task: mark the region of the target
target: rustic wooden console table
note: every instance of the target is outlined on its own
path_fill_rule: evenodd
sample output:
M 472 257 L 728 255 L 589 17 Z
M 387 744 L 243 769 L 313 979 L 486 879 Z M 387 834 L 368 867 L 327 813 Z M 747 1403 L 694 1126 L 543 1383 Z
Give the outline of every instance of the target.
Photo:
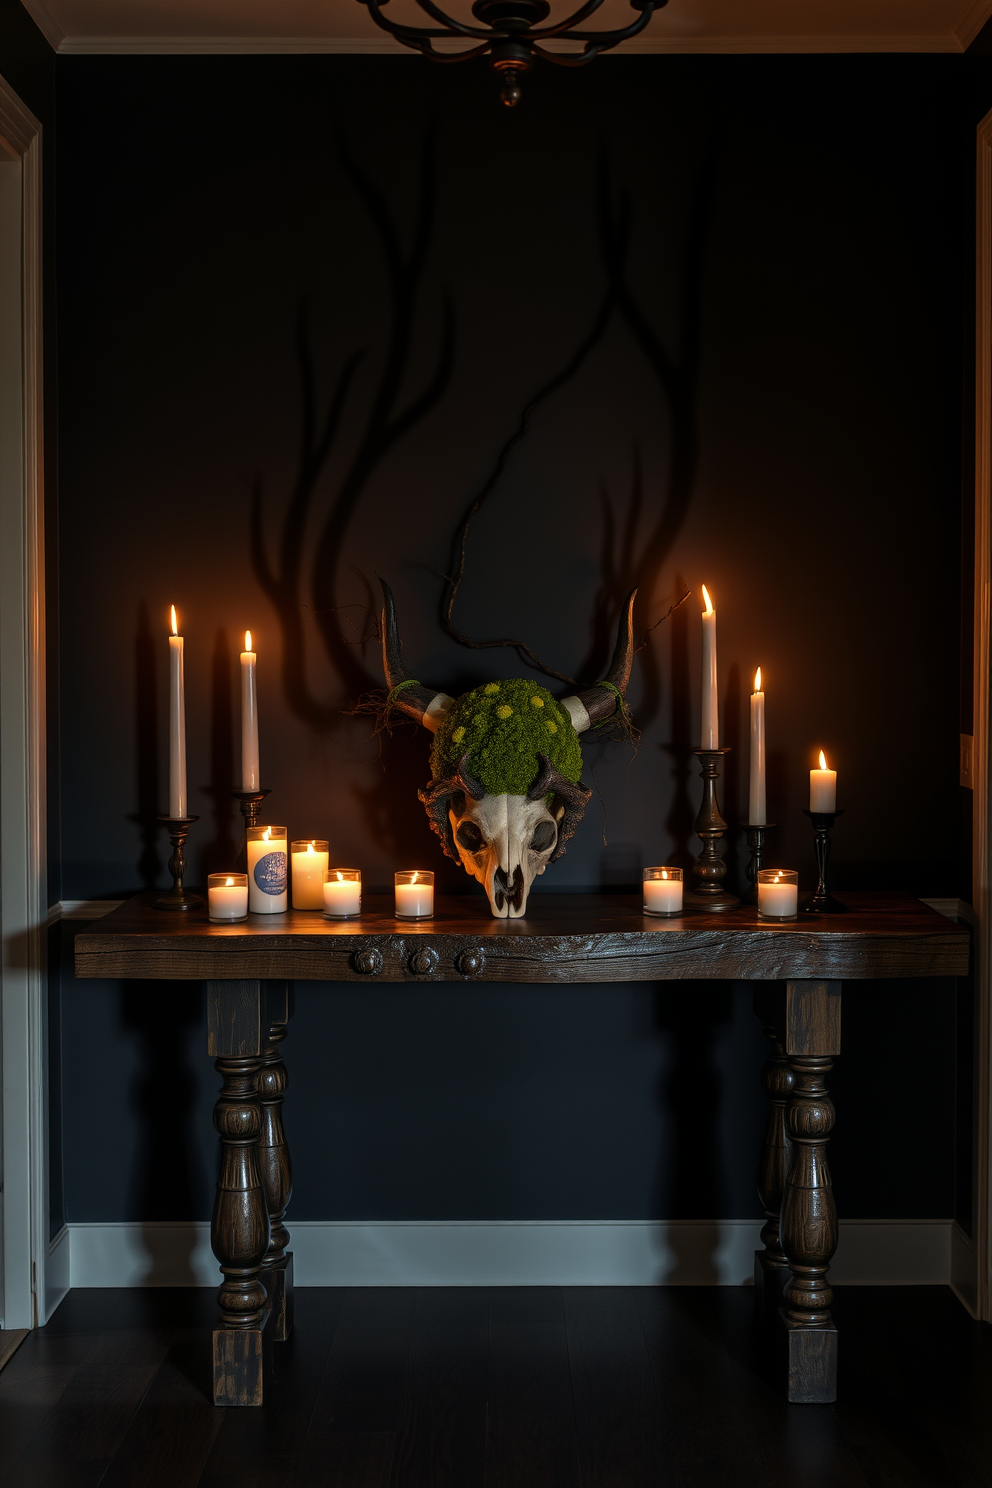
M 262 1331 L 273 1342 L 285 1340 L 292 1328 L 292 1263 L 284 1221 L 292 1173 L 280 1115 L 287 1077 L 280 1049 L 291 1010 L 292 980 L 424 982 L 473 982 L 582 983 L 732 979 L 755 981 L 754 1004 L 772 1048 L 763 1073 L 769 1115 L 757 1182 L 767 1217 L 755 1266 L 756 1306 L 779 1331 L 788 1399 L 809 1404 L 833 1401 L 836 1390 L 837 1340 L 826 1273 L 837 1242 L 836 1214 L 825 1149 L 835 1114 L 824 1081 L 840 1048 L 841 983 L 883 978 L 962 976 L 968 971 L 968 932 L 909 896 L 851 894 L 846 914 L 778 925 L 758 921 L 752 909 L 660 919 L 642 915 L 639 896 L 534 895 L 526 920 L 492 920 L 474 895 L 443 901 L 434 919 L 408 923 L 393 918 L 391 900 L 370 896 L 360 919 L 330 922 L 314 911 L 252 916 L 239 924 L 210 924 L 204 910 L 172 915 L 154 909 L 152 895 L 138 896 L 77 935 L 75 962 L 78 978 L 204 980 L 208 990 L 208 1051 L 224 1081 L 214 1117 L 222 1148 L 211 1241 L 223 1278 L 218 1297 L 222 1317 L 214 1336 L 214 1399 L 218 1405 L 261 1405 L 263 1397 Z

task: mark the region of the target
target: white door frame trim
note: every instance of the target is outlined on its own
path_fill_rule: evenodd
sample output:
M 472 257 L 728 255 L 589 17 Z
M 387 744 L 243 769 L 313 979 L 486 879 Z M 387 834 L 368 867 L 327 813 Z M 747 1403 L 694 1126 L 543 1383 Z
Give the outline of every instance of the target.
M 992 587 L 992 111 L 979 124 L 977 134 L 976 231 L 975 502 L 973 717 L 973 902 L 977 923 L 977 962 L 975 982 L 978 1003 L 976 1059 L 976 1134 L 974 1214 L 974 1289 L 969 1301 L 978 1317 L 992 1318 L 992 1257 L 988 1241 L 992 1227 L 990 1167 L 990 1086 L 992 1082 L 992 1046 L 990 1042 L 990 1004 L 992 1000 L 992 874 L 990 870 L 990 665 L 992 661 L 992 635 L 990 631 L 990 594 Z
M 44 479 L 42 335 L 42 195 L 41 126 L 14 91 L 0 77 L 0 149 L 21 164 L 22 443 L 20 493 L 13 480 L 0 501 L 0 839 L 0 927 L 3 936 L 0 996 L 3 1079 L 3 1236 L 4 1328 L 31 1327 L 46 1320 L 45 1265 L 48 1251 L 47 1114 L 45 1071 L 47 876 L 46 815 Z

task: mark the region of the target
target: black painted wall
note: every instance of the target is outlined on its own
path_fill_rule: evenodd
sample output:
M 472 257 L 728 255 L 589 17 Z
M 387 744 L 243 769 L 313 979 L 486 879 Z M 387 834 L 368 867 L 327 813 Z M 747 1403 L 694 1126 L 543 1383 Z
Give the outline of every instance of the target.
M 984 62 L 963 58 L 618 58 L 581 73 L 542 72 L 509 114 L 482 70 L 430 69 L 411 58 L 58 58 L 63 898 L 112 897 L 163 881 L 165 612 L 176 601 L 186 637 L 191 797 L 197 872 L 233 861 L 236 653 L 246 624 L 259 645 L 263 767 L 275 821 L 331 839 L 333 855 L 384 885 L 395 866 L 434 866 L 446 892 L 476 891 L 436 851 L 414 789 L 427 778 L 427 737 L 403 728 L 379 742 L 345 709 L 381 680 L 367 611 L 377 572 L 391 578 L 416 674 L 451 691 L 522 668 L 513 652 L 470 652 L 443 635 L 436 615 L 453 534 L 529 400 L 572 363 L 574 372 L 538 408 L 472 532 L 456 621 L 473 636 L 520 635 L 562 672 L 595 679 L 622 592 L 638 581 L 643 630 L 689 585 L 709 584 L 718 604 L 726 741 L 737 747 L 724 798 L 731 822 L 746 810 L 746 692 L 756 663 L 766 677 L 775 858 L 809 869 L 806 772 L 821 744 L 841 771 L 840 883 L 940 895 L 960 892 L 957 774 L 960 528 L 974 122 L 989 101 Z M 763 1052 L 746 989 L 717 984 L 680 988 L 300 988 L 291 1049 L 297 1218 L 730 1217 L 754 1213 L 753 1156 L 764 1114 L 756 1074 Z M 204 1056 L 200 989 L 77 983 L 66 973 L 62 994 L 67 1112 L 65 1210 L 71 1220 L 204 1217 L 210 1206 L 214 1075 Z M 924 983 L 866 987 L 848 1001 L 835 1153 L 845 1215 L 930 1217 L 953 1211 L 954 988 Z M 603 798 L 541 887 L 577 889 L 634 883 L 642 866 L 688 852 L 697 790 L 688 752 L 698 724 L 698 602 L 654 629 L 630 687 L 641 749 L 591 743 L 585 758 Z M 357 353 L 337 440 L 311 488 L 299 576 L 276 594 L 250 541 L 253 493 L 261 511 L 265 563 L 278 565 L 299 468 L 306 386 L 319 420 Z M 367 468 L 349 508 L 348 481 L 408 313 L 409 354 L 399 359 L 394 413 L 437 381 L 428 409 Z M 902 1083 L 925 1093 L 900 1123 L 902 1142 L 884 1171 L 852 1134 L 879 1122 L 878 1055 L 884 1044 Z M 392 298 L 388 254 L 408 265 L 422 212 L 423 271 Z

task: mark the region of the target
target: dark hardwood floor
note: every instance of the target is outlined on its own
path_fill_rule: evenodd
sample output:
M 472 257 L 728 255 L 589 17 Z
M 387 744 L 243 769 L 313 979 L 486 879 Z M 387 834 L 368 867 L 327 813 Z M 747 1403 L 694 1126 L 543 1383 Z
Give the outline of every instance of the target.
M 215 1409 L 211 1403 L 209 1329 L 215 1316 L 212 1292 L 192 1290 L 73 1291 L 47 1326 L 27 1338 L 0 1375 L 0 1488 L 481 1488 L 988 1488 L 992 1481 L 992 1327 L 972 1322 L 946 1288 L 840 1288 L 836 1310 L 843 1337 L 840 1396 L 836 1407 L 787 1406 L 769 1379 L 751 1333 L 751 1291 L 725 1288 L 298 1289 L 296 1334 L 288 1344 L 274 1346 L 274 1378 L 263 1409 Z

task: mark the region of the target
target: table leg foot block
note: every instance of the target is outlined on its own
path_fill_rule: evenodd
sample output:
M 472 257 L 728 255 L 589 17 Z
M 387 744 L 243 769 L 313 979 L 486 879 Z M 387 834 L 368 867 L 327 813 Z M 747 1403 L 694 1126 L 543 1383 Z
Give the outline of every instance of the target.
M 263 1402 L 263 1354 L 261 1329 L 239 1329 L 221 1328 L 213 1332 L 213 1344 L 214 1404 L 218 1406 L 261 1406 Z
M 754 1310 L 756 1322 L 773 1325 L 783 1304 L 783 1293 L 785 1285 L 791 1274 L 788 1265 L 783 1260 L 777 1264 L 769 1260 L 767 1253 L 763 1250 L 755 1252 L 754 1269 Z
M 789 1403 L 828 1404 L 837 1400 L 838 1331 L 832 1322 L 821 1325 L 804 1325 L 795 1323 L 780 1312 L 779 1335 L 780 1361 Z
M 284 1342 L 291 1336 L 294 1324 L 293 1287 L 293 1253 L 288 1251 L 280 1263 L 270 1268 L 263 1265 L 261 1276 L 269 1299 L 268 1336 L 272 1342 Z

